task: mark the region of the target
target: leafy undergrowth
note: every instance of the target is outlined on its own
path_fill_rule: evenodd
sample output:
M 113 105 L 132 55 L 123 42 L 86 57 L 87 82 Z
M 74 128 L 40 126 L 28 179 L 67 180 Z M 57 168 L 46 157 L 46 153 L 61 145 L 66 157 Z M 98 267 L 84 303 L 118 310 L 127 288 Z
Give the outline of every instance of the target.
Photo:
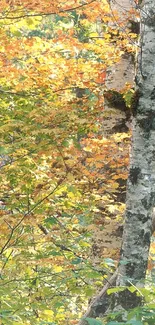
M 133 287 L 128 287 L 128 290 L 133 293 L 133 292 L 137 292 L 137 296 L 141 296 L 142 298 L 142 305 L 135 308 L 134 309 L 118 311 L 109 313 L 102 319 L 85 318 L 85 319 L 89 325 L 154 325 L 155 323 L 155 293 L 154 284 L 151 280 L 148 284 L 147 288 L 139 288 L 141 289 L 131 286 Z M 118 287 L 120 288 L 111 289 L 109 290 L 109 294 L 118 292 L 125 290 L 127 288 L 122 288 Z M 119 310 L 119 306 L 116 306 L 116 310 Z

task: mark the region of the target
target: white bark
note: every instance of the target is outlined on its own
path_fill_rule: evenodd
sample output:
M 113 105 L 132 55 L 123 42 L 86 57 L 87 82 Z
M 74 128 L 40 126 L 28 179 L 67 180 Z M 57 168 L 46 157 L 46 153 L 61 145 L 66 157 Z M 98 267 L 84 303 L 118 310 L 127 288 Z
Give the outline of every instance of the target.
M 133 127 L 129 173 L 127 191 L 125 220 L 120 261 L 116 283 L 118 286 L 130 286 L 132 282 L 137 287 L 144 284 L 145 274 L 146 274 L 151 234 L 152 236 L 152 228 L 155 230 L 152 226 L 152 211 L 155 204 L 154 195 L 155 197 L 155 0 L 146 0 L 141 9 L 141 31 L 140 48 L 138 56 L 136 81 L 138 97 L 136 108 L 134 112 Z M 118 301 L 123 308 L 132 308 L 139 304 L 141 299 L 127 290 L 119 294 Z M 101 297 L 101 292 L 88 309 L 84 317 L 98 317 L 99 313 L 96 308 L 103 304 Z M 85 325 L 86 323 L 83 319 L 79 324 Z M 103 307 L 101 313 L 104 313 Z
M 139 99 L 137 105 L 135 113 L 134 111 L 132 144 L 130 164 L 127 192 L 125 224 L 124 229 L 120 264 L 119 269 L 119 274 L 117 280 L 117 285 L 129 285 L 128 280 L 137 285 L 139 281 L 144 280 L 147 267 L 151 233 L 152 233 L 152 210 L 154 203 L 155 185 L 155 0 L 146 0 L 141 12 L 141 33 L 140 50 L 138 56 L 136 83 L 138 88 L 138 95 Z

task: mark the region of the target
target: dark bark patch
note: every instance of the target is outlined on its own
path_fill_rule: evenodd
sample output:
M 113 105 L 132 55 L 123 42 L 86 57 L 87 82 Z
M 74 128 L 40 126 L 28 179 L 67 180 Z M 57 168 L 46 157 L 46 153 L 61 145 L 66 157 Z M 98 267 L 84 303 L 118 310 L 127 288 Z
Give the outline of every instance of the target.
M 142 297 L 138 296 L 137 293 L 138 292 L 131 292 L 127 289 L 123 290 L 125 291 L 119 292 L 117 300 L 117 303 L 121 305 L 125 310 L 131 309 L 141 305 L 142 303 Z
M 155 204 L 155 192 L 152 191 L 150 198 L 150 201 L 153 207 Z
M 154 87 L 151 93 L 150 99 L 151 98 L 153 101 L 155 98 L 155 87 Z
M 155 114 L 153 112 L 149 112 L 147 116 L 143 118 L 138 119 L 137 124 L 138 122 L 138 124 L 144 131 L 146 133 L 149 135 L 151 130 L 155 130 Z
M 104 96 L 107 101 L 107 103 L 110 107 L 112 106 L 116 108 L 117 109 L 124 111 L 128 110 L 126 106 L 125 101 L 123 97 L 123 94 L 120 93 L 115 90 L 108 90 L 104 92 Z
M 126 275 L 131 278 L 133 277 L 135 267 L 133 262 L 128 262 L 126 268 Z
M 146 221 L 147 223 L 148 217 L 146 215 L 142 214 L 139 213 L 138 218 L 138 220 L 142 222 L 144 224 Z
M 137 21 L 133 20 L 129 20 L 129 29 L 130 29 L 132 33 L 134 33 L 138 35 L 140 34 L 140 23 Z
M 150 27 L 154 30 L 155 30 L 155 18 L 154 9 L 150 9 L 149 12 L 149 13 L 146 18 L 145 20 L 145 24 Z
M 75 90 L 77 98 L 83 98 L 84 94 L 85 96 L 85 91 L 86 89 L 78 87 L 76 87 Z
M 120 133 L 124 132 L 125 133 L 129 131 L 129 129 L 127 125 L 126 124 L 126 119 L 122 119 L 121 121 L 112 128 L 112 132 L 116 133 Z
M 139 126 L 146 132 L 149 133 L 152 128 L 152 120 L 151 122 L 150 118 L 145 118 L 147 117 L 143 118 L 142 119 L 138 121 Z
M 109 306 L 109 297 L 106 293 L 103 298 L 94 306 L 93 311 L 93 317 L 99 317 L 99 315 L 104 315 Z
M 139 214 L 138 218 L 143 224 L 148 221 L 148 216 L 147 216 L 143 214 Z
M 121 237 L 122 239 L 123 231 L 123 225 L 119 225 L 118 228 L 112 233 L 117 237 Z
M 146 209 L 147 211 L 150 206 L 150 202 L 147 202 L 149 201 L 145 198 L 144 197 L 141 201 L 142 204 L 145 209 Z
M 138 105 L 139 103 L 139 99 L 142 95 L 141 91 L 138 89 L 134 92 L 134 93 L 131 100 L 131 109 L 133 116 L 136 116 L 137 112 Z M 135 78 L 136 80 L 136 77 Z
M 139 237 L 142 238 L 143 238 L 145 231 L 144 233 L 144 229 L 143 228 L 140 232 Z
M 141 171 L 139 167 L 134 167 L 130 169 L 129 178 L 133 186 L 134 185 L 136 184 L 141 173 Z
M 148 245 L 146 246 L 150 245 L 150 243 L 151 231 L 149 231 L 145 233 L 144 236 L 144 241 L 143 239 L 144 245 Z

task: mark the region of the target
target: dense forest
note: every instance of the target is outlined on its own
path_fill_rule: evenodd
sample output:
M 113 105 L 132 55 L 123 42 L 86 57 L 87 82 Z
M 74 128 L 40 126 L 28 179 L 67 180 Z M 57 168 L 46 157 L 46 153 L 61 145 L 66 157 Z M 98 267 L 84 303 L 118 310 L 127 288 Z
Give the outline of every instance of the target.
M 153 325 L 155 325 L 155 244 L 153 234 L 155 228 L 153 220 L 155 186 L 155 0 L 149 0 L 111 0 L 0 0 L 0 7 L 0 136 L 0 288 L 0 325 Z

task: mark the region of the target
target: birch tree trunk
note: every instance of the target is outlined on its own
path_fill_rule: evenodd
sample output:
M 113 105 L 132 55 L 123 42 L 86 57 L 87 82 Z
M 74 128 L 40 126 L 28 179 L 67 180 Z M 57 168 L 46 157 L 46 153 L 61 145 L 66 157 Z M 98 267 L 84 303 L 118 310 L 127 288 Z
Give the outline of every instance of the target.
M 121 255 L 119 269 L 119 273 L 116 281 L 117 285 L 129 285 L 129 282 L 138 285 L 138 283 L 144 280 L 147 268 L 147 264 L 150 244 L 150 240 L 152 232 L 152 210 L 154 205 L 155 185 L 154 187 L 155 179 L 155 0 L 146 0 L 141 10 L 141 31 L 140 50 L 138 56 L 136 82 L 137 87 L 135 103 L 133 123 L 132 144 L 130 160 L 130 165 L 127 190 L 125 222 L 122 245 Z
M 141 3 L 141 25 L 139 51 L 137 60 L 136 85 L 136 92 L 133 115 L 134 114 L 132 125 L 133 125 L 131 149 L 130 159 L 129 174 L 127 188 L 125 223 L 124 228 L 118 273 L 115 273 L 112 279 L 112 285 L 114 282 L 118 286 L 129 286 L 132 284 L 137 286 L 143 286 L 146 274 L 150 243 L 152 232 L 152 211 L 155 204 L 155 114 L 155 0 L 145 0 L 144 4 Z M 98 317 L 104 314 L 104 307 L 109 306 L 110 301 L 107 302 L 106 290 L 103 288 L 94 301 L 88 309 L 84 317 Z M 114 298 L 121 307 L 127 309 L 136 307 L 140 302 L 140 298 L 126 289 L 124 292 L 120 292 L 118 296 Z M 84 319 L 80 321 L 79 325 L 84 325 L 87 323 Z

